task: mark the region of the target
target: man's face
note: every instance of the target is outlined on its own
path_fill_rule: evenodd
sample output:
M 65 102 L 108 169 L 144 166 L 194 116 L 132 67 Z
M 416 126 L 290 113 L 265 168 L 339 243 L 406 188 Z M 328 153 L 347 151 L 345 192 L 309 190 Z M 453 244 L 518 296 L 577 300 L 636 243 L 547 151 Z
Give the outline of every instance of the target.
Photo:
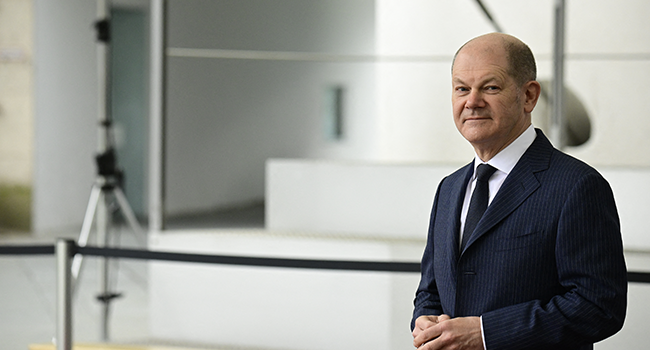
M 480 149 L 493 156 L 517 138 L 530 124 L 530 119 L 525 114 L 523 102 L 525 95 L 517 86 L 514 80 L 507 72 L 508 64 L 505 52 L 500 46 L 476 42 L 463 48 L 457 55 L 452 72 L 452 83 L 453 87 L 452 98 L 454 121 L 459 131 L 474 147 L 481 157 Z

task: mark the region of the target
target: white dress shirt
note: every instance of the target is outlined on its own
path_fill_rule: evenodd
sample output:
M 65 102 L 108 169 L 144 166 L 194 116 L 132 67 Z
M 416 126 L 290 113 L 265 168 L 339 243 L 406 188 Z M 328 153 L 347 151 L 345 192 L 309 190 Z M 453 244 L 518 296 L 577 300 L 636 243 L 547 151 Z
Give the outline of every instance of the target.
M 486 163 L 497 169 L 488 181 L 489 193 L 488 206 L 489 206 L 508 175 L 512 170 L 521 157 L 532 143 L 536 137 L 536 133 L 534 128 L 531 124 L 522 134 L 509 145 L 487 162 L 483 162 L 476 154 L 474 161 L 474 173 L 467 186 L 460 219 L 460 238 L 459 242 L 462 242 L 462 238 L 464 233 L 464 226 L 472 194 L 476 184 L 476 169 L 479 164 Z
M 488 181 L 489 193 L 488 206 L 489 206 L 503 183 L 516 164 L 536 138 L 536 133 L 534 128 L 531 124 L 518 138 L 492 158 L 486 163 L 497 169 Z M 460 221 L 460 237 L 459 242 L 462 242 L 464 227 L 472 193 L 476 184 L 476 169 L 480 163 L 485 163 L 475 154 L 474 167 L 474 173 L 467 186 Z M 481 334 L 485 350 L 487 350 L 484 335 L 482 317 L 480 317 Z

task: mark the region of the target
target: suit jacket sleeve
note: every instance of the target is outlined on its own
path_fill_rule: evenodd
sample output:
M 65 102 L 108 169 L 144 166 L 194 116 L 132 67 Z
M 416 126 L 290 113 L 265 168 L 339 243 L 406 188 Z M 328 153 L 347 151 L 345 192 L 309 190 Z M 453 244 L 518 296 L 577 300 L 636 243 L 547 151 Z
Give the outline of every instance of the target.
M 415 320 L 419 317 L 425 315 L 441 315 L 443 312 L 435 281 L 434 273 L 433 254 L 433 245 L 427 244 L 425 248 L 421 262 L 421 277 L 420 284 L 417 290 L 414 302 L 414 310 L 411 325 L 411 330 L 413 330 L 415 325 Z M 430 219 L 430 228 L 435 220 L 440 192 L 440 188 L 445 179 L 443 179 L 440 183 L 436 192 Z M 428 243 L 433 241 L 431 229 L 429 231 Z
M 590 172 L 577 181 L 567 196 L 559 216 L 555 246 L 555 260 L 559 281 L 564 291 L 548 300 L 532 300 L 483 313 L 483 326 L 487 349 L 517 349 L 574 348 L 599 341 L 617 332 L 622 326 L 625 317 L 627 285 L 626 272 L 617 211 L 610 185 L 596 172 Z

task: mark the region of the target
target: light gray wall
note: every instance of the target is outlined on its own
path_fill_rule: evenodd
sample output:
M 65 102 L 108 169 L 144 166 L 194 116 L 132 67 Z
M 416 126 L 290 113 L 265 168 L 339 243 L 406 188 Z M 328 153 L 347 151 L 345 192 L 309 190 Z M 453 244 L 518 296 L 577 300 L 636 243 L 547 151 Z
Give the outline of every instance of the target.
M 373 114 L 373 65 L 368 63 L 294 62 L 190 59 L 170 57 L 168 64 L 166 151 L 166 175 L 167 213 L 174 214 L 209 210 L 264 199 L 264 161 L 270 157 L 334 157 L 367 158 L 373 144 L 366 129 Z M 96 18 L 95 2 L 80 0 L 35 1 L 36 23 L 36 137 L 33 218 L 34 231 L 75 230 L 81 225 L 95 174 L 94 154 L 97 148 L 97 60 L 93 24 Z M 306 51 L 330 53 L 369 54 L 373 52 L 374 4 L 372 0 L 352 1 L 304 1 L 300 0 L 248 1 L 244 7 L 239 1 L 184 1 L 169 1 L 168 46 L 279 51 Z M 322 113 L 325 90 L 331 84 L 345 87 L 345 134 L 342 140 L 335 142 L 327 140 Z M 127 132 L 116 125 L 118 139 Z M 128 1 L 120 1 L 120 6 L 128 5 Z
M 97 77 L 95 35 L 92 27 L 96 11 L 94 2 L 85 0 L 34 0 L 35 19 L 34 92 L 35 96 L 33 201 L 32 208 L 33 215 L 32 228 L 36 231 L 77 229 L 83 218 L 95 172 L 93 156 L 97 148 Z
M 166 155 L 166 206 L 168 215 L 205 210 L 264 199 L 264 167 L 266 159 L 273 157 L 319 157 L 368 159 L 373 148 L 372 131 L 374 112 L 374 63 L 290 61 L 170 57 L 168 64 Z M 178 0 L 169 2 L 168 48 L 181 48 L 370 55 L 374 52 L 374 0 L 308 0 L 246 1 Z M 327 140 L 322 112 L 325 89 L 333 84 L 344 87 L 344 138 L 339 141 Z
M 203 211 L 264 198 L 264 161 L 268 158 L 325 158 L 376 161 L 462 163 L 471 157 L 471 149 L 453 127 L 449 102 L 449 64 L 447 59 L 462 41 L 492 29 L 473 1 L 413 1 L 405 3 L 388 0 L 257 0 L 237 1 L 215 0 L 169 0 L 169 47 L 233 50 L 290 51 L 351 55 L 407 56 L 416 61 L 332 62 L 216 59 L 169 57 L 168 68 L 166 151 L 167 215 Z M 35 230 L 71 228 L 80 225 L 95 171 L 93 157 L 96 146 L 96 59 L 94 34 L 95 2 L 83 0 L 35 0 L 35 151 L 33 223 Z M 648 24 L 643 15 L 648 12 L 648 2 L 629 0 L 621 2 L 575 0 L 569 3 L 567 17 L 567 84 L 582 99 L 592 118 L 592 138 L 586 145 L 568 151 L 598 167 L 649 167 L 650 158 L 640 150 L 650 148 L 650 138 L 645 137 L 650 126 L 642 112 L 650 108 L 641 89 L 630 89 L 626 77 L 642 79 L 650 73 Z M 552 1 L 525 2 L 502 0 L 487 4 L 504 29 L 528 42 L 538 57 L 540 77 L 549 78 L 552 35 Z M 324 137 L 322 110 L 325 88 L 331 84 L 345 87 L 344 138 L 336 143 Z M 444 58 L 417 61 L 419 56 Z

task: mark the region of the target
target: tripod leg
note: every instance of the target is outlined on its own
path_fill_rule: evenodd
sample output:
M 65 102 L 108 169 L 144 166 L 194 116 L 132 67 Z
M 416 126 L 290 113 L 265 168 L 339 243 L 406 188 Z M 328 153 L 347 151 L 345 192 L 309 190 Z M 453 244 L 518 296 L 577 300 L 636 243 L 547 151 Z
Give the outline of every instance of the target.
M 109 195 L 104 193 L 99 202 L 97 214 L 97 239 L 99 247 L 108 247 L 110 242 L 110 234 L 111 224 L 108 201 L 109 201 Z M 104 298 L 110 294 L 109 275 L 109 257 L 104 257 L 99 260 L 99 268 L 100 296 Z M 108 341 L 108 336 L 110 301 L 109 299 L 104 299 L 102 306 L 102 315 L 100 327 L 102 341 Z
M 100 185 L 94 184 L 92 188 L 88 205 L 86 211 L 80 235 L 78 239 L 78 245 L 83 247 L 87 245 L 88 240 L 92 226 L 93 221 L 102 190 Z M 76 281 L 79 275 L 83 258 L 80 254 L 76 254 L 72 263 L 72 274 L 74 285 L 76 285 Z
M 147 245 L 145 233 L 139 224 L 134 213 L 129 204 L 123 192 L 120 187 L 114 187 L 114 194 L 121 209 L 128 222 L 131 229 L 136 235 L 136 238 L 141 245 L 145 246 Z

